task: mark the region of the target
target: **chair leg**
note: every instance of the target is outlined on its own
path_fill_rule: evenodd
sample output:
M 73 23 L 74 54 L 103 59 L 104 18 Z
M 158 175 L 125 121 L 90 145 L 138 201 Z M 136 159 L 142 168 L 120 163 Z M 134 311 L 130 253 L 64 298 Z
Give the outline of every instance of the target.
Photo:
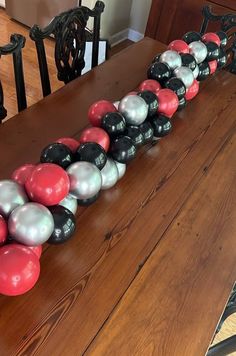
M 208 356 L 226 356 L 236 351 L 236 335 L 233 336 L 228 338 L 209 348 L 208 353 L 205 355 Z
M 0 123 L 1 123 L 3 119 L 7 116 L 7 112 L 3 104 L 4 103 L 4 99 L 2 85 L 0 80 Z

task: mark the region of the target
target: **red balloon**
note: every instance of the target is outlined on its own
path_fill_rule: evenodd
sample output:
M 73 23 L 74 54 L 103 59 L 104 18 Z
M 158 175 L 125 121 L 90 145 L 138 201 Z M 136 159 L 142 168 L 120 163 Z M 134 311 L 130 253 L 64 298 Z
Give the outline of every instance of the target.
M 153 92 L 155 94 L 156 94 L 160 91 L 161 87 L 160 83 L 155 80 L 151 79 L 150 79 L 143 81 L 139 86 L 139 91 L 145 91 L 147 90 Z
M 96 127 L 91 127 L 93 128 L 88 128 L 81 132 L 80 141 L 81 143 L 90 142 L 95 142 L 102 146 L 106 152 L 108 151 L 110 144 L 110 140 L 109 136 L 106 132 L 106 131 L 100 128 Z
M 191 100 L 198 94 L 199 90 L 199 82 L 195 79 L 192 85 L 188 88 L 187 88 L 185 96 L 186 100 Z
M 216 72 L 217 68 L 217 62 L 218 61 L 214 60 L 209 62 L 208 63 L 210 67 L 210 74 L 214 74 Z
M 59 139 L 55 142 L 60 143 L 66 145 L 74 154 L 75 152 L 79 146 L 80 144 L 81 143 L 76 140 L 76 139 L 68 137 L 64 137 Z
M 10 244 L 4 246 L 0 248 L 0 293 L 9 296 L 15 296 L 23 294 L 33 288 L 37 281 L 39 277 L 40 271 L 40 265 L 39 260 L 35 253 L 28 248 L 22 245 L 18 244 Z
M 101 125 L 101 121 L 103 117 L 104 116 L 109 112 L 116 112 L 117 110 L 113 103 L 110 102 L 106 100 L 100 100 L 102 101 L 98 101 L 91 105 L 88 112 L 88 118 L 93 127 L 94 126 L 100 127 Z
M 157 94 L 158 101 L 159 103 L 158 112 L 159 112 L 170 118 L 171 118 L 178 108 L 179 102 L 177 95 L 171 90 L 169 89 L 161 89 Z
M 219 47 L 221 43 L 219 36 L 216 33 L 210 32 L 208 33 L 207 33 L 202 36 L 202 40 L 207 43 L 208 42 L 213 42 L 217 44 Z
M 59 166 L 55 164 L 48 163 L 44 163 L 36 166 L 36 167 L 26 181 L 25 186 L 27 192 L 29 197 L 32 201 L 40 203 L 46 206 L 56 205 L 64 199 L 68 195 L 69 191 L 70 183 L 69 178 L 66 172 Z
M 2 245 L 6 242 L 8 231 L 6 222 L 2 216 L 0 214 L 0 245 Z
M 35 253 L 35 254 L 38 258 L 38 260 L 41 256 L 42 252 L 42 245 L 37 245 L 39 246 L 27 246 L 27 248 L 28 248 Z
M 21 185 L 24 185 L 28 177 L 32 172 L 36 166 L 32 164 L 26 164 L 16 169 L 13 173 L 11 177 L 12 179 Z
M 181 40 L 176 40 L 172 41 L 168 46 L 168 49 L 171 50 L 175 51 L 179 53 L 189 53 L 189 47 L 187 43 L 185 41 Z

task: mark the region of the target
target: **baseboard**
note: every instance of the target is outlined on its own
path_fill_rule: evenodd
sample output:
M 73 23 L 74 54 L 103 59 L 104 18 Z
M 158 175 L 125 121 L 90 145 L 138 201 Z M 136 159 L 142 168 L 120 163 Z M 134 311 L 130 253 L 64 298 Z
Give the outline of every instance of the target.
M 132 40 L 130 41 L 136 42 L 140 41 L 144 36 L 144 35 L 132 29 L 128 28 L 115 34 L 111 36 L 110 35 L 109 42 L 111 46 L 112 47 L 127 39 Z
M 128 39 L 134 42 L 137 42 L 141 40 L 144 36 L 145 35 L 132 29 L 129 29 L 128 35 Z

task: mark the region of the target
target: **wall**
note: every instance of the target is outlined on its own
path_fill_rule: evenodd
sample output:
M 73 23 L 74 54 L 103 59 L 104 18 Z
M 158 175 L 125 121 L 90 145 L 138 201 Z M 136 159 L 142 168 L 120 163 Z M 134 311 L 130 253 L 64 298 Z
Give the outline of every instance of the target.
M 133 30 L 138 32 L 142 34 L 146 33 L 145 32 L 147 22 L 152 1 L 153 0 L 133 0 L 132 5 L 130 16 L 130 25 L 129 27 Z

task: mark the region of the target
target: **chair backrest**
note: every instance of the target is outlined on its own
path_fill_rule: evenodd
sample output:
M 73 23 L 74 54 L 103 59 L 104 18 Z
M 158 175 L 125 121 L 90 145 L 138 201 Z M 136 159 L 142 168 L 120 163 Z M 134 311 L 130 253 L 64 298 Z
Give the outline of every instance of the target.
M 97 1 L 93 10 L 83 6 L 78 7 L 62 13 L 54 18 L 46 28 L 42 29 L 36 25 L 33 26 L 30 31 L 30 36 L 33 41 L 35 41 L 37 52 L 41 79 L 43 96 L 48 96 L 51 92 L 51 88 L 48 69 L 45 49 L 44 44 L 44 39 L 53 35 L 55 42 L 55 63 L 56 63 L 58 79 L 66 84 L 67 83 L 81 75 L 81 72 L 85 65 L 84 57 L 85 51 L 86 41 L 92 39 L 93 44 L 92 51 L 92 67 L 95 67 L 98 63 L 98 57 L 100 33 L 100 23 L 101 15 L 104 10 L 105 4 L 101 1 Z M 89 17 L 93 18 L 93 26 L 92 35 L 86 28 Z
M 0 47 L 0 57 L 4 55 L 12 55 L 13 57 L 14 72 L 16 89 L 18 107 L 18 111 L 24 110 L 27 106 L 24 77 L 23 70 L 22 54 L 22 50 L 25 45 L 25 37 L 20 34 L 12 34 L 10 38 L 10 43 L 4 46 Z M 3 89 L 0 81 L 0 124 L 7 115 L 7 111 L 4 106 L 4 100 Z
M 219 30 L 221 30 L 228 34 L 228 44 L 226 50 L 228 57 L 232 57 L 232 61 L 231 62 L 227 67 L 227 69 L 231 71 L 232 73 L 236 74 L 236 31 L 235 33 L 236 27 L 236 14 L 232 14 L 230 13 L 221 15 L 217 15 L 212 12 L 211 8 L 212 7 L 207 5 L 203 7 L 202 11 L 203 17 L 203 21 L 201 27 L 200 32 L 202 35 L 206 33 L 209 23 L 213 22 L 218 23 L 219 23 Z

